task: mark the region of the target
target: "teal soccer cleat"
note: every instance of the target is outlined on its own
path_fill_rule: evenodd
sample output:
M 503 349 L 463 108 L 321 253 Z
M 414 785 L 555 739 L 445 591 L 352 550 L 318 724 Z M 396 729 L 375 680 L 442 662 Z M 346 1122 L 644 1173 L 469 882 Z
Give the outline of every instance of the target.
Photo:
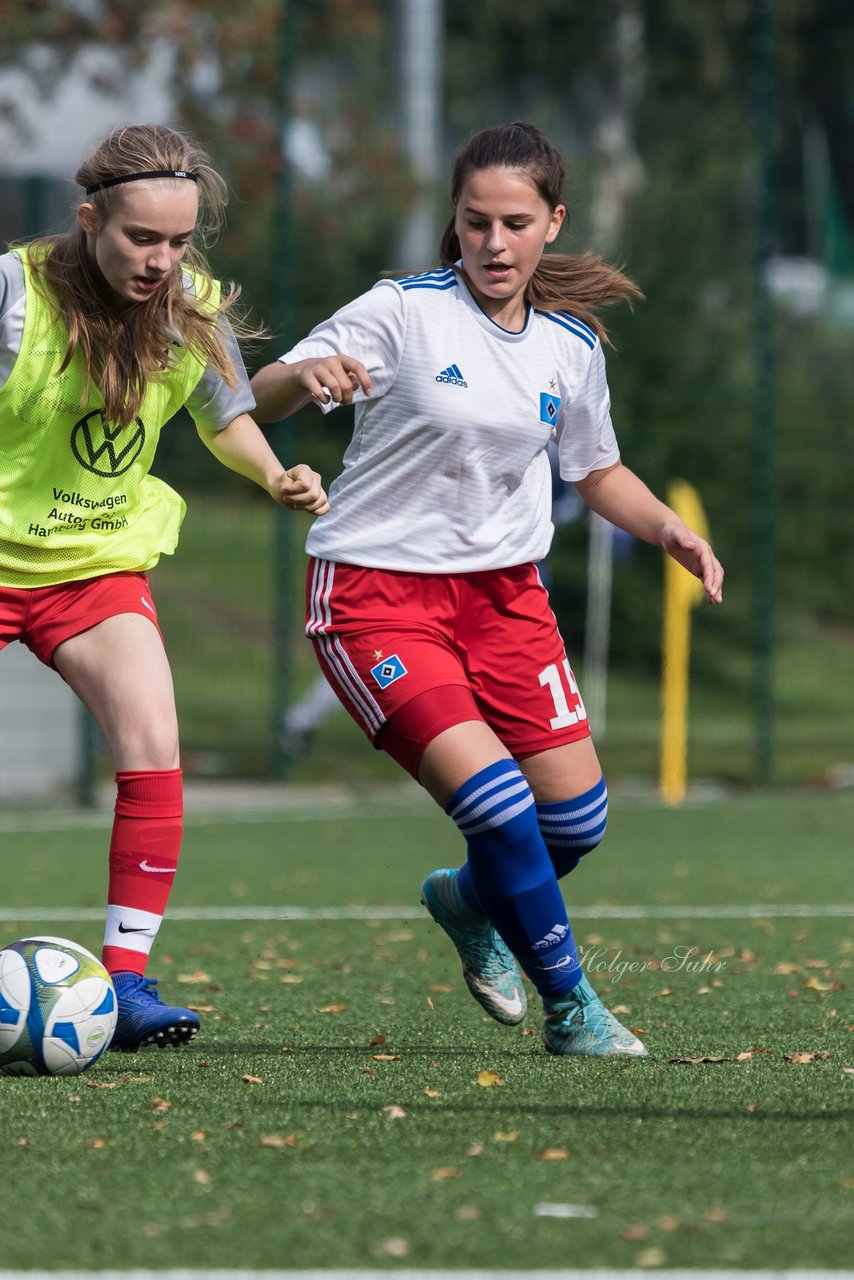
M 517 1025 L 525 1018 L 527 1003 L 520 973 L 514 957 L 488 920 L 478 921 L 462 902 L 455 881 L 456 869 L 435 870 L 424 882 L 421 889 L 421 901 L 434 920 L 449 936 L 457 949 L 462 962 L 464 978 L 471 993 L 491 1017 L 507 1025 Z
M 166 1005 L 158 997 L 156 979 L 147 979 L 132 972 L 112 974 L 117 1000 L 118 1015 L 115 1033 L 110 1045 L 111 1049 L 133 1052 L 146 1045 L 153 1044 L 163 1048 L 169 1045 L 179 1046 L 192 1040 L 201 1026 L 197 1015 L 188 1009 Z
M 618 1021 L 603 1004 L 586 979 L 582 977 L 580 983 L 567 995 L 554 999 L 544 998 L 544 1021 L 542 1034 L 546 1049 L 555 1055 L 584 1056 L 630 1055 L 647 1057 L 647 1050 L 641 1041 Z

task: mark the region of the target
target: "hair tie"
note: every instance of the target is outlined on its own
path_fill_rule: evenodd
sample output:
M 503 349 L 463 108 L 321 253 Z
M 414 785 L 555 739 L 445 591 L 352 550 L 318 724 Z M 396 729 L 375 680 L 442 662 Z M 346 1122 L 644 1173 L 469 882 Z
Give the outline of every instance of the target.
M 198 183 L 198 175 L 192 171 L 168 169 L 147 171 L 109 178 L 87 186 L 85 190 L 87 195 L 93 194 L 100 190 L 133 181 L 154 178 L 176 178 L 187 179 Z

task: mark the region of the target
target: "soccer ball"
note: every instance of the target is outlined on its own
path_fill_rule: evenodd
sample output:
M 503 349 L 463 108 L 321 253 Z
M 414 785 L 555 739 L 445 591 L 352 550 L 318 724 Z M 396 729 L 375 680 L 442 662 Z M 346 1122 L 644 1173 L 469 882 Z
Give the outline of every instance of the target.
M 0 950 L 0 1073 L 11 1075 L 78 1075 L 96 1062 L 110 1042 L 115 1029 L 117 1014 L 116 994 L 109 974 L 95 956 L 78 944 L 63 938 L 43 936 L 21 939 Z

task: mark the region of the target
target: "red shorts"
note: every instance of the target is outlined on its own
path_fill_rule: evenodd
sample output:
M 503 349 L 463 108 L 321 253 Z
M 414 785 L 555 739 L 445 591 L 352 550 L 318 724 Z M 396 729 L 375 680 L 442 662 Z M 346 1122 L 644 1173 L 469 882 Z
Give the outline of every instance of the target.
M 402 573 L 313 559 L 308 572 L 306 634 L 313 640 L 319 663 L 346 709 L 380 748 L 383 728 L 402 707 L 418 697 L 420 749 L 446 728 L 469 719 L 483 719 L 516 759 L 590 736 L 589 723 L 548 598 L 534 565 L 522 565 L 499 571 L 441 575 Z M 421 694 L 444 689 L 449 696 L 424 699 Z M 453 685 L 471 692 L 469 697 L 449 692 Z
M 158 629 L 157 614 L 151 595 L 146 573 L 118 572 L 83 580 L 35 588 L 15 588 L 0 586 L 0 648 L 15 640 L 21 640 L 45 665 L 51 665 L 53 654 L 59 644 L 111 617 L 126 613 L 137 613 L 149 618 Z

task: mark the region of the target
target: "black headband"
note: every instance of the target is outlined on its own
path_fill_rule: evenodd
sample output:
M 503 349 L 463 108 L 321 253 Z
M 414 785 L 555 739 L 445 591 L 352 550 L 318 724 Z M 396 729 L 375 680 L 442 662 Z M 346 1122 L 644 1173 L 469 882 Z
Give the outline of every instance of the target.
M 100 190 L 121 184 L 138 180 L 156 178 L 177 178 L 188 179 L 198 183 L 198 176 L 193 172 L 181 170 L 153 170 L 109 178 L 86 187 L 86 194 L 91 195 Z

